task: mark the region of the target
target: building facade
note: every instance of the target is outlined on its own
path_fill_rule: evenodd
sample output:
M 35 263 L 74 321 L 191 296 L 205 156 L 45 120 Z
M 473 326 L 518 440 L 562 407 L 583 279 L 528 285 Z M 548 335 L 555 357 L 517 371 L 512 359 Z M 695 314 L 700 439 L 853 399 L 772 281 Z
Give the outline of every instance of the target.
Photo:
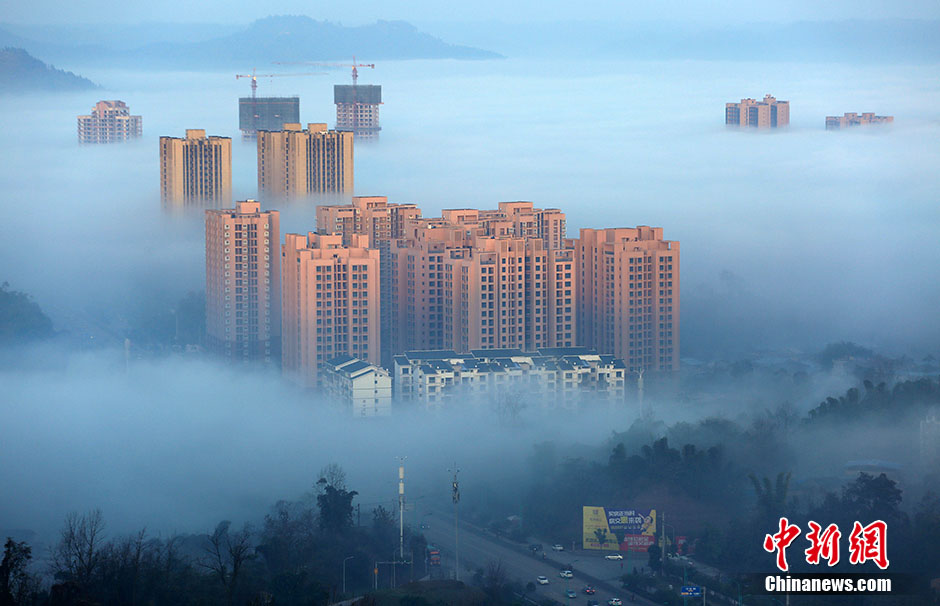
M 281 308 L 279 237 L 279 211 L 261 211 L 259 202 L 248 200 L 236 202 L 234 210 L 206 210 L 206 318 L 207 344 L 210 349 L 233 361 L 275 361 L 280 354 Z
M 376 365 L 380 359 L 379 303 L 380 299 L 379 266 L 379 250 L 369 248 L 368 235 L 353 235 L 349 244 L 344 246 L 342 236 L 311 233 L 307 235 L 286 234 L 282 250 L 282 345 L 282 369 L 305 387 L 318 387 L 320 367 L 323 363 L 341 356 L 351 356 Z
M 288 123 L 279 131 L 257 131 L 258 190 L 265 195 L 278 198 L 301 198 L 314 194 L 352 194 L 354 185 L 353 137 L 351 132 L 328 131 L 325 123 L 310 123 L 305 131 L 298 123 Z
M 624 385 L 627 371 L 623 362 L 610 355 L 600 355 L 592 349 L 583 347 L 547 348 L 527 353 L 518 349 L 485 349 L 459 354 L 452 350 L 412 351 L 395 356 L 393 390 L 396 402 L 411 402 L 427 408 L 478 406 L 485 403 L 492 403 L 503 411 L 513 415 L 525 407 L 574 409 L 583 404 L 604 403 L 615 404 L 624 402 Z
M 330 401 L 350 411 L 354 417 L 390 416 L 392 409 L 392 382 L 390 373 L 384 368 L 362 361 L 350 356 L 341 356 L 325 362 L 320 367 L 320 381 L 323 392 Z
M 382 103 L 382 91 L 380 85 L 334 85 L 334 102 L 336 106 L 336 130 L 354 133 L 355 139 L 366 140 L 373 140 L 378 139 L 380 130 L 379 107 Z
M 779 128 L 786 127 L 789 123 L 789 102 L 776 99 L 767 93 L 761 102 L 750 98 L 742 99 L 740 103 L 726 103 L 725 125 L 730 125 L 763 129 L 768 128 Z
M 123 101 L 115 100 L 104 100 L 97 102 L 89 115 L 81 115 L 77 117 L 77 123 L 78 139 L 80 143 L 110 143 L 124 141 L 135 138 L 139 138 L 142 134 L 142 116 L 130 115 L 129 109 Z
M 582 229 L 577 244 L 578 275 L 579 279 L 577 314 L 578 343 L 621 358 L 629 371 L 674 371 L 679 369 L 680 318 L 679 242 L 663 240 L 663 229 L 641 226 L 636 228 Z
M 381 363 L 388 368 L 391 364 L 392 348 L 392 300 L 395 284 L 390 253 L 390 242 L 404 235 L 405 221 L 421 217 L 421 211 L 413 204 L 389 204 L 385 196 L 357 196 L 352 198 L 352 203 L 347 205 L 321 205 L 316 208 L 316 220 L 317 232 L 321 234 L 337 233 L 343 237 L 343 246 L 348 246 L 354 233 L 368 235 L 370 247 L 380 250 L 380 264 Z
M 407 350 L 455 348 L 462 351 L 478 348 L 534 348 L 575 345 L 576 267 L 573 243 L 565 238 L 566 218 L 558 209 L 538 209 L 530 202 L 503 202 L 494 210 L 446 209 L 439 218 L 423 219 L 417 206 L 389 204 L 385 197 L 356 197 L 350 205 L 318 207 L 317 226 L 322 233 L 337 233 L 347 242 L 352 234 L 368 235 L 372 246 L 380 250 L 382 283 L 382 363 L 390 366 L 393 354 Z
M 287 123 L 299 123 L 299 97 L 239 97 L 239 127 L 244 138 L 255 138 L 258 130 L 275 131 L 282 130 Z
M 853 112 L 851 113 L 846 113 L 842 116 L 827 116 L 825 124 L 826 130 L 836 130 L 861 125 L 882 124 L 893 123 L 894 116 L 878 116 L 871 112 L 859 114 Z
M 232 193 L 231 182 L 231 138 L 207 135 L 203 129 L 187 129 L 185 138 L 160 137 L 160 174 L 161 198 L 165 208 L 174 209 L 194 207 L 201 208 L 223 208 L 231 204 Z

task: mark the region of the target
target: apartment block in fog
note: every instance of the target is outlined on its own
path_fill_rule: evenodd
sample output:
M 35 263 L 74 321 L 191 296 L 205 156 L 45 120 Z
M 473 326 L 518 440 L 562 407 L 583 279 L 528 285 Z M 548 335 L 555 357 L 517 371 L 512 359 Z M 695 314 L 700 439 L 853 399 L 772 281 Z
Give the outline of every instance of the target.
M 392 382 L 389 371 L 379 366 L 362 361 L 346 354 L 320 364 L 320 383 L 323 391 L 331 402 L 347 409 L 356 417 L 391 416 Z
M 392 356 L 404 350 L 457 348 L 463 351 L 478 348 L 527 348 L 574 345 L 575 333 L 575 263 L 573 246 L 565 239 L 566 218 L 558 209 L 536 209 L 531 202 L 502 202 L 496 210 L 456 209 L 444 210 L 440 218 L 422 219 L 417 206 L 388 204 L 385 197 L 356 197 L 351 205 L 318 207 L 317 222 L 319 232 L 340 234 L 347 243 L 352 233 L 369 235 L 372 246 L 381 251 L 383 364 L 390 365 Z
M 860 125 L 883 124 L 892 123 L 894 120 L 893 116 L 878 116 L 871 112 L 859 114 L 853 112 L 851 113 L 846 113 L 842 116 L 827 116 L 825 124 L 826 130 L 836 130 Z
M 118 142 L 140 137 L 142 133 L 142 117 L 130 115 L 129 109 L 123 101 L 115 100 L 104 100 L 97 102 L 89 115 L 81 115 L 77 117 L 78 139 L 80 143 L 107 143 Z
M 564 238 L 564 215 L 555 210 L 543 211 L 532 208 L 531 202 L 501 203 L 499 210 L 452 209 L 443 211 L 441 218 L 406 221 L 406 233 L 391 243 L 393 292 L 392 309 L 393 350 L 397 352 L 420 349 L 456 349 L 461 351 L 495 348 L 516 348 L 531 350 L 541 347 L 573 345 L 575 340 L 575 305 L 576 263 L 573 250 Z M 555 220 L 542 222 L 533 216 L 544 212 Z M 553 234 L 553 225 L 562 231 Z
M 566 347 L 562 348 L 542 348 L 531 353 L 516 349 L 482 349 L 460 354 L 446 350 L 405 352 L 394 357 L 394 394 L 396 401 L 413 402 L 429 408 L 448 406 L 474 406 L 494 404 L 503 411 L 512 413 L 514 408 L 530 406 L 542 408 L 576 408 L 581 402 L 594 404 L 605 401 L 612 403 L 623 402 L 626 370 L 624 362 L 611 355 L 601 355 L 588 347 Z
M 740 103 L 726 103 L 725 124 L 729 125 L 758 128 L 781 128 L 789 125 L 789 102 L 778 100 L 767 93 L 761 102 L 750 98 L 742 99 Z
M 325 123 L 310 123 L 305 131 L 299 123 L 288 123 L 279 131 L 258 130 L 257 137 L 258 190 L 268 197 L 283 198 L 299 198 L 314 194 L 352 194 L 354 185 L 353 136 L 351 132 L 328 131 Z
M 327 234 L 336 233 L 342 236 L 344 246 L 349 246 L 353 235 L 362 234 L 369 236 L 370 247 L 380 250 L 380 260 L 381 363 L 386 366 L 391 365 L 392 347 L 392 297 L 394 290 L 394 284 L 389 246 L 391 241 L 404 235 L 404 227 L 407 220 L 420 218 L 422 212 L 413 204 L 389 204 L 385 196 L 357 196 L 352 198 L 352 203 L 347 205 L 321 205 L 316 208 L 316 224 L 318 233 Z
M 165 208 L 186 208 L 190 207 L 213 208 L 223 208 L 231 204 L 232 193 L 231 180 L 231 139 L 227 137 L 207 136 L 203 129 L 187 129 L 185 138 L 160 137 L 160 174 L 161 196 Z
M 579 286 L 578 293 L 578 343 L 623 359 L 628 370 L 673 371 L 679 368 L 680 287 L 679 274 L 679 242 L 663 240 L 663 229 L 641 226 L 636 228 L 582 229 L 577 244 Z
M 259 202 L 248 200 L 236 202 L 234 209 L 206 210 L 206 322 L 208 347 L 214 351 L 234 361 L 275 361 L 280 353 L 281 308 L 279 234 L 279 211 L 261 211 Z
M 346 355 L 377 364 L 380 356 L 380 315 L 379 250 L 370 248 L 368 235 L 352 235 L 348 245 L 344 245 L 342 235 L 286 234 L 282 250 L 283 271 L 282 276 L 282 365 L 284 372 L 310 388 L 318 386 L 320 367 L 324 362 Z

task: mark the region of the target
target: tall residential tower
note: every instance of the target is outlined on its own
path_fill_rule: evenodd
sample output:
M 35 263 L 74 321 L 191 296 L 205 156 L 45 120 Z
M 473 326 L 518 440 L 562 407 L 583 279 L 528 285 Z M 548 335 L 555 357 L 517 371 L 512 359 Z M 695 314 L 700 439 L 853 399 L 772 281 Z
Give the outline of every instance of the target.
M 634 228 L 582 229 L 577 244 L 577 256 L 579 264 L 578 313 L 578 343 L 623 359 L 628 370 L 673 371 L 679 368 L 680 259 L 678 242 L 663 240 L 663 229 L 642 226 Z
M 267 197 L 286 198 L 300 198 L 313 194 L 353 194 L 353 134 L 349 132 L 328 131 L 325 123 L 309 123 L 307 130 L 301 130 L 301 124 L 289 123 L 280 131 L 257 131 L 258 190 Z
M 165 208 L 199 207 L 204 208 L 220 208 L 230 205 L 232 196 L 231 181 L 231 138 L 207 135 L 203 129 L 187 129 L 185 139 L 165 136 L 160 138 L 160 180 L 162 200 Z
M 341 356 L 350 356 L 378 364 L 380 355 L 379 307 L 380 303 L 379 250 L 369 248 L 368 235 L 352 235 L 348 244 L 344 246 L 342 235 L 286 234 L 282 248 L 283 270 L 282 369 L 304 385 L 313 387 L 318 385 L 320 365 Z
M 279 211 L 261 211 L 259 202 L 248 200 L 236 202 L 234 209 L 206 211 L 206 318 L 207 340 L 210 349 L 234 361 L 275 361 L 280 353 L 281 308 L 279 234 Z

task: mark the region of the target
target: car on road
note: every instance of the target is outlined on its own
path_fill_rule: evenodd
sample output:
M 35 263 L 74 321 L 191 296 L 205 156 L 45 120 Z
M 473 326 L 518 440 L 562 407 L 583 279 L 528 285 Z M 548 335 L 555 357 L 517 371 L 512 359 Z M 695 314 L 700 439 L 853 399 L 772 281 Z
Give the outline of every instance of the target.
M 536 543 L 529 545 L 529 549 L 534 553 L 540 552 L 544 550 L 542 544 Z
M 610 560 L 623 560 L 623 555 L 618 553 L 616 554 L 611 554 L 605 555 L 605 559 Z
M 597 600 L 588 600 L 587 605 L 588 606 L 599 606 L 599 604 Z
M 577 597 L 577 595 L 575 591 L 571 590 L 567 590 L 566 593 L 566 597 L 569 599 L 573 599 Z
M 559 572 L 559 577 L 568 579 L 573 578 L 573 572 L 570 570 L 563 570 Z
M 607 601 L 608 606 L 623 606 L 623 601 L 619 598 L 613 597 L 615 598 L 611 598 Z
M 583 588 L 583 592 L 589 595 L 593 595 L 597 592 L 596 591 L 592 586 L 588 585 Z
M 552 549 L 559 552 L 562 551 L 564 551 L 564 547 L 560 544 L 554 544 L 553 546 L 552 544 Z
M 545 576 L 538 576 L 537 579 L 538 584 L 542 585 L 546 585 L 549 584 L 549 579 Z

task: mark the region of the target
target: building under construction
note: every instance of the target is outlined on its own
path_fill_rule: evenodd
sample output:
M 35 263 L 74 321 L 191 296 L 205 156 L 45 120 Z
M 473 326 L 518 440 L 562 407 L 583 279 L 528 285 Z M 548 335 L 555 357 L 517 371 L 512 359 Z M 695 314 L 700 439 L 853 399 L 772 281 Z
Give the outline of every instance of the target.
M 334 102 L 336 106 L 336 130 L 353 132 L 355 139 L 369 140 L 378 138 L 381 129 L 379 119 L 379 107 L 382 103 L 381 85 L 334 85 Z M 356 76 L 354 67 L 354 80 Z
M 244 138 L 255 138 L 258 130 L 277 131 L 283 130 L 284 123 L 299 123 L 299 97 L 294 96 L 290 97 L 239 97 L 239 127 Z

